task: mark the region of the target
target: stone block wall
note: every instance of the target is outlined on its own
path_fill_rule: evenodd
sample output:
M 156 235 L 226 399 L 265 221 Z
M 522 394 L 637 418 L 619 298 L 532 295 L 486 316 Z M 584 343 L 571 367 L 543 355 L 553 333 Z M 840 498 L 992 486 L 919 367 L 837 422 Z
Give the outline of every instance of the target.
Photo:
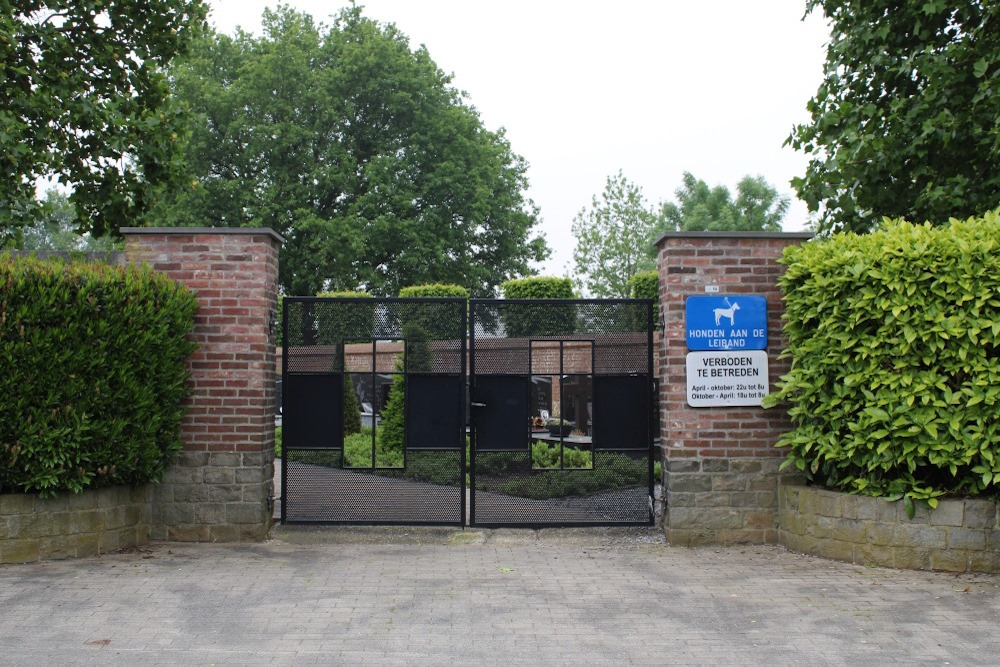
M 195 291 L 199 301 L 194 335 L 199 347 L 189 360 L 192 391 L 182 429 L 184 448 L 162 482 L 152 488 L 152 538 L 186 541 L 232 541 L 264 539 L 272 523 L 275 395 L 275 349 L 278 252 L 282 238 L 270 229 L 184 228 L 125 228 L 126 254 L 130 263 L 144 263 Z
M 122 486 L 88 490 L 78 494 L 67 494 L 54 498 L 41 498 L 36 494 L 0 494 L 0 564 L 32 562 L 37 560 L 81 557 L 96 555 L 143 543 L 150 538 L 152 486 L 144 485 L 136 488 Z
M 902 502 L 889 502 L 880 498 L 852 495 L 791 483 L 782 483 L 780 487 L 780 542 L 791 550 L 866 565 L 876 565 L 912 569 L 928 569 L 961 572 L 1000 572 L 1000 511 L 994 501 L 983 499 L 942 499 L 936 509 L 918 505 L 912 519 L 907 516 Z
M 776 281 L 785 268 L 777 262 L 786 247 L 810 239 L 810 234 L 697 232 L 668 232 L 657 241 L 662 335 L 657 347 L 660 388 L 661 447 L 664 460 L 664 529 L 670 543 L 679 545 L 778 542 L 778 467 L 784 455 L 773 447 L 778 437 L 792 427 L 783 410 L 768 411 L 758 407 L 729 407 L 691 408 L 687 403 L 685 307 L 687 297 L 706 294 L 763 296 L 767 299 L 768 371 L 771 390 L 789 362 L 777 359 L 786 342 L 782 330 L 783 300 Z

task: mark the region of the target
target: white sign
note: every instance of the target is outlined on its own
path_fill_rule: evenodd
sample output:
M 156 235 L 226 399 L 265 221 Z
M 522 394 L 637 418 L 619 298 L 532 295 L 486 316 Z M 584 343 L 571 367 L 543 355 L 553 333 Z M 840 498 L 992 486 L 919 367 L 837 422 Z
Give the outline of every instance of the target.
M 687 380 L 687 402 L 691 407 L 760 406 L 763 397 L 769 393 L 768 358 L 765 350 L 736 352 L 689 352 L 686 358 Z

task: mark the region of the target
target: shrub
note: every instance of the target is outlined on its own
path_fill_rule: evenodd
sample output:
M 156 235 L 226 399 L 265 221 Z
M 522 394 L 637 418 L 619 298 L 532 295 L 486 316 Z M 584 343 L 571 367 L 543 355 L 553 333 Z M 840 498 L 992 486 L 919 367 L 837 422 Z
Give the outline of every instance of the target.
M 343 410 L 343 431 L 345 436 L 355 434 L 361 431 L 360 407 L 357 395 L 352 379 L 351 374 L 345 372 L 343 380 L 344 391 Z
M 507 337 L 549 336 L 568 335 L 575 333 L 577 326 L 577 304 L 552 304 L 505 304 L 500 306 L 501 317 Z M 571 278 L 539 277 L 529 277 L 505 282 L 500 286 L 505 299 L 571 299 L 575 298 Z
M 426 370 L 430 363 L 429 351 L 424 344 L 427 340 L 449 340 L 461 338 L 466 334 L 460 311 L 453 305 L 444 303 L 438 304 L 423 303 L 419 304 L 398 304 L 398 310 L 402 334 L 407 341 L 408 367 L 409 371 L 419 371 Z M 402 288 L 399 293 L 400 298 L 460 298 L 468 300 L 470 292 L 462 286 L 451 284 L 428 284 Z
M 382 419 L 376 430 L 377 449 L 384 453 L 386 458 L 394 460 L 398 456 L 401 462 L 405 443 L 405 375 L 399 373 L 394 376 L 388 399 L 382 411 Z
M 468 289 L 459 285 L 451 284 L 426 284 L 401 288 L 398 296 L 402 298 L 463 298 L 468 299 L 470 294 Z
M 529 277 L 506 281 L 501 286 L 501 290 L 505 299 L 570 299 L 575 298 L 572 285 L 572 280 L 568 278 L 546 277 Z
M 1000 251 L 1000 211 L 941 227 L 888 220 L 881 231 L 865 236 L 843 235 L 786 249 L 783 261 L 788 269 L 780 281 L 786 300 L 785 328 L 793 367 L 764 405 L 786 404 L 795 428 L 780 439 L 778 445 L 790 448 L 786 465 L 793 464 L 817 483 L 851 492 L 905 499 L 910 510 L 914 499 L 925 499 L 934 507 L 938 496 L 949 494 L 996 494 L 1000 486 Z
M 637 272 L 629 281 L 631 298 L 642 299 L 651 299 L 653 302 L 653 311 L 654 327 L 658 326 L 659 320 L 659 310 L 658 306 L 659 298 L 659 276 L 656 270 Z
M 326 299 L 340 299 L 342 301 L 305 304 L 303 317 L 307 319 L 311 316 L 315 319 L 314 326 L 317 332 L 316 341 L 318 345 L 338 345 L 354 340 L 366 341 L 372 338 L 376 308 L 374 302 L 368 303 L 372 296 L 364 292 L 343 291 L 339 292 L 322 292 L 316 295 Z
M 121 484 L 138 484 L 159 479 L 181 446 L 179 426 L 183 414 L 182 399 L 188 394 L 186 360 L 196 346 L 187 337 L 192 330 L 197 302 L 194 295 L 181 286 L 146 269 L 7 258 L 0 258 L 0 419 L 0 489 L 7 491 L 39 492 L 43 495 Z

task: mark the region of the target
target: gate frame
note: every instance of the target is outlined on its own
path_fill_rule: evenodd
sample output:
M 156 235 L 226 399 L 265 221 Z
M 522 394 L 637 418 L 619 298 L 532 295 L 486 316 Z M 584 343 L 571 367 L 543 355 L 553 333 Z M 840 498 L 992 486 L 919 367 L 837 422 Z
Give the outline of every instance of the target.
M 288 520 L 286 498 L 289 488 L 287 474 L 288 456 L 283 442 L 281 470 L 281 500 L 280 523 L 285 525 L 385 525 L 450 526 L 464 527 L 468 524 L 467 506 L 468 486 L 466 482 L 466 471 L 469 466 L 464 445 L 459 447 L 460 483 L 458 490 L 460 501 L 459 521 L 353 521 L 321 520 L 314 521 Z M 331 302 L 371 304 L 375 309 L 381 304 L 458 303 L 466 304 L 469 300 L 459 297 L 299 297 L 289 296 L 284 298 L 286 303 L 327 303 Z M 282 307 L 282 364 L 281 375 L 283 388 L 281 402 L 283 416 L 287 397 L 286 382 L 290 355 L 288 351 L 288 307 Z M 468 347 L 469 311 L 467 306 L 462 312 L 462 324 L 460 340 L 460 368 L 459 375 L 468 391 Z M 404 441 L 404 468 L 377 468 L 373 457 L 373 468 L 349 468 L 342 465 L 340 470 L 367 472 L 375 472 L 379 470 L 405 470 L 406 446 Z M 370 336 L 373 343 L 372 372 L 377 374 L 377 341 L 391 340 L 389 338 Z M 468 421 L 465 397 L 459 403 L 459 423 Z M 407 368 L 405 339 L 401 335 L 398 340 L 403 341 L 404 377 L 408 386 L 409 372 Z M 346 374 L 346 348 L 341 352 L 343 368 L 339 374 Z M 341 455 L 344 456 L 345 448 L 341 447 Z M 291 448 L 301 450 L 308 448 Z
M 613 298 L 609 299 L 494 299 L 470 298 L 468 313 L 468 358 L 467 383 L 469 394 L 469 413 L 468 417 L 470 442 L 468 467 L 469 483 L 469 504 L 468 523 L 469 527 L 510 528 L 539 528 L 619 526 L 655 526 L 655 481 L 654 477 L 655 435 L 659 417 L 659 385 L 654 370 L 654 310 L 657 304 L 656 300 L 648 298 L 636 299 Z M 568 522 L 554 523 L 532 522 L 479 524 L 475 521 L 476 487 L 477 427 L 474 411 L 476 405 L 475 343 L 476 305 L 497 305 L 498 304 L 546 305 L 629 304 L 646 305 L 646 350 L 649 400 L 647 413 L 647 445 L 646 449 L 647 477 L 648 520 L 639 522 L 618 522 L 610 524 L 595 522 Z M 596 461 L 596 448 L 592 448 L 592 455 Z M 554 472 L 566 472 L 562 469 Z

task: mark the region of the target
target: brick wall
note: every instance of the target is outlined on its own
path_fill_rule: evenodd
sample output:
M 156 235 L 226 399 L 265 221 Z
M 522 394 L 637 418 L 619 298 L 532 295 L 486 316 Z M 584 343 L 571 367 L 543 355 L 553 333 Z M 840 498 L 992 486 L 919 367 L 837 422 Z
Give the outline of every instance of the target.
M 153 539 L 200 541 L 262 540 L 270 527 L 273 484 L 275 390 L 275 347 L 278 252 L 282 237 L 267 229 L 165 228 L 125 228 L 126 254 L 130 263 L 144 263 L 195 291 L 200 301 L 193 335 L 200 347 L 189 360 L 192 391 L 182 429 L 184 448 L 162 483 L 154 488 L 152 531 Z
M 717 287 L 720 295 L 743 294 L 764 296 L 768 304 L 768 371 L 771 388 L 788 367 L 788 361 L 777 359 L 786 342 L 782 330 L 783 301 L 776 281 L 785 268 L 777 262 L 785 247 L 805 241 L 809 234 L 757 233 L 671 232 L 658 239 L 659 288 L 663 333 L 657 348 L 660 385 L 661 448 L 663 452 L 665 497 L 664 528 L 671 544 L 733 543 L 777 543 L 778 467 L 784 454 L 773 446 L 779 436 L 791 428 L 784 412 L 753 407 L 693 408 L 687 405 L 685 303 L 688 296 L 705 295 L 707 287 Z

